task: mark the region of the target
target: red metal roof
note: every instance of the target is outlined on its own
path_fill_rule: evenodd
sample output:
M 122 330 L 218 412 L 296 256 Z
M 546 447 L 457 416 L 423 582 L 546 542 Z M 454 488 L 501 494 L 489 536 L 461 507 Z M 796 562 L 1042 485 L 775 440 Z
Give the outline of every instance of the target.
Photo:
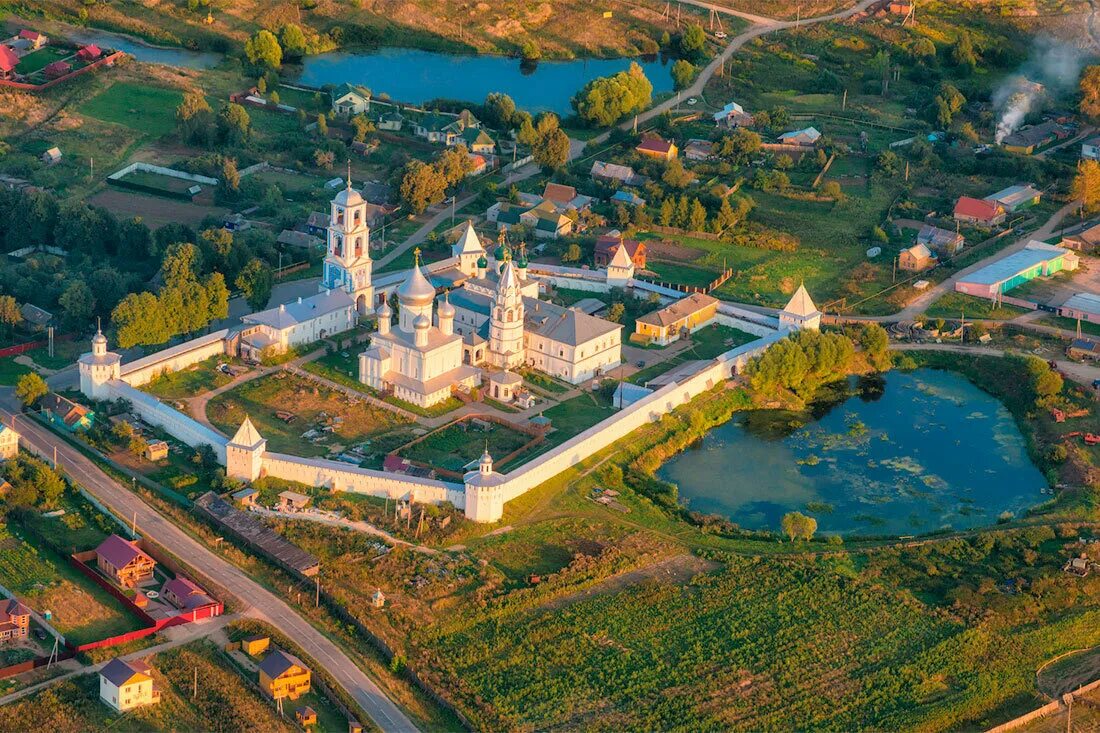
M 91 59 L 98 58 L 102 53 L 100 48 L 94 44 L 90 44 L 84 47 L 79 50 L 77 55 L 83 59 Z
M 637 146 L 637 150 L 647 151 L 662 154 L 668 154 L 673 146 L 672 142 L 654 137 L 645 139 Z
M 11 48 L 0 44 L 0 71 L 8 72 L 13 71 L 18 63 L 18 58 Z
M 139 557 L 150 557 L 134 544 L 117 535 L 112 534 L 101 543 L 96 549 L 97 555 L 102 557 L 113 567 L 117 569 L 125 568 L 130 562 Z
M 964 196 L 959 198 L 954 211 L 955 216 L 971 217 L 977 219 L 987 221 L 991 220 L 997 216 L 1001 211 L 1001 207 L 995 203 Z
M 36 31 L 24 29 L 20 31 L 19 36 L 21 38 L 34 41 L 39 39 L 42 34 Z

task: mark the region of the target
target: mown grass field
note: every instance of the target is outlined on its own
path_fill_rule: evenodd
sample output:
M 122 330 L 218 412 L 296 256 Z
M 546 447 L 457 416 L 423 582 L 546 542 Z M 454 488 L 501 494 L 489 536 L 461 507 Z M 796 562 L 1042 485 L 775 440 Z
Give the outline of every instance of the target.
M 193 397 L 223 386 L 232 381 L 232 377 L 214 369 L 217 364 L 225 360 L 216 356 L 194 365 L 184 370 L 163 374 L 142 387 L 143 390 L 163 399 L 180 399 Z
M 129 82 L 117 82 L 99 94 L 86 101 L 77 108 L 80 113 L 107 122 L 126 126 L 140 133 L 159 138 L 175 129 L 175 111 L 183 96 L 179 90 L 138 84 Z
M 997 304 L 991 300 L 968 295 L 956 292 L 951 292 L 942 296 L 932 303 L 925 312 L 926 316 L 936 318 L 950 318 L 958 319 L 964 316 L 968 318 L 996 320 L 1009 320 L 1029 311 L 1010 304 Z

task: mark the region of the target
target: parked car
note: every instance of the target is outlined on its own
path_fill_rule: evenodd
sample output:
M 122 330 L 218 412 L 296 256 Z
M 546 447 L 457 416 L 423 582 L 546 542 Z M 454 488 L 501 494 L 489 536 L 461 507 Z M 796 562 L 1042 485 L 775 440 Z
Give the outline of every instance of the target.
M 715 38 L 722 40 L 727 38 L 727 33 L 723 31 L 720 30 L 715 33 Z
M 646 363 L 645 360 L 638 360 L 635 364 L 637 368 L 641 368 L 645 367 Z

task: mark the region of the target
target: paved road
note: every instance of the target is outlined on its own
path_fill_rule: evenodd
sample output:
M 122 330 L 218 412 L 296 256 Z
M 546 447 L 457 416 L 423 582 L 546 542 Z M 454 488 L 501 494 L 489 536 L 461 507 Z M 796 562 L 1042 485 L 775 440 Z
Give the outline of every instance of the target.
M 379 728 L 385 731 L 416 731 L 414 724 L 383 692 L 375 683 L 352 662 L 336 644 L 302 618 L 285 602 L 258 584 L 241 570 L 212 552 L 159 513 L 134 494 L 111 479 L 89 459 L 41 425 L 25 418 L 18 423 L 25 448 L 51 459 L 56 448 L 60 466 L 68 475 L 119 516 L 136 519 L 139 530 L 223 587 L 230 589 L 246 608 L 247 615 L 269 622 L 300 644 L 365 711 Z M 9 388 L 0 393 L 0 417 L 9 423 L 18 406 Z
M 732 56 L 739 49 L 753 39 L 776 31 L 806 25 L 843 19 L 863 11 L 878 0 L 862 0 L 857 5 L 847 10 L 812 18 L 802 19 L 798 24 L 794 21 L 780 21 L 772 19 L 762 19 L 738 35 L 732 38 L 726 48 L 703 69 L 692 85 L 682 91 L 680 96 L 684 98 L 701 95 L 708 81 Z M 671 98 L 638 115 L 637 120 L 638 124 L 644 123 L 674 108 L 677 103 L 677 98 Z M 702 0 L 681 0 L 690 4 L 731 15 L 747 16 L 737 11 L 707 3 Z M 610 135 L 610 130 L 593 139 L 595 144 L 601 144 L 607 141 Z M 627 131 L 634 126 L 634 119 L 631 118 L 618 126 Z

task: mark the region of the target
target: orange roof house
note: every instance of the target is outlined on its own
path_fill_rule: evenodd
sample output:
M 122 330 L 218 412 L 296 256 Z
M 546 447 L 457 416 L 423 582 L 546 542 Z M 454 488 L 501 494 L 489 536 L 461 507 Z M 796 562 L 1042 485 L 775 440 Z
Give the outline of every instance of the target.
M 678 151 L 676 145 L 672 142 L 659 137 L 646 137 L 635 149 L 638 153 L 650 157 L 660 158 L 666 160 L 670 160 L 677 157 Z
M 0 78 L 4 78 L 13 74 L 19 60 L 15 53 L 8 46 L 0 45 Z
M 274 699 L 289 698 L 293 700 L 309 692 L 311 672 L 296 656 L 281 650 L 274 650 L 269 653 L 259 665 L 259 682 L 262 689 Z
M 95 549 L 97 566 L 103 573 L 123 587 L 132 587 L 153 577 L 153 570 L 156 563 L 152 558 L 138 547 L 136 541 L 128 541 L 113 533 Z
M 23 604 L 14 598 L 0 602 L 0 642 L 16 638 L 23 638 L 28 635 L 30 620 L 30 610 Z
M 954 218 L 961 223 L 968 223 L 986 227 L 990 227 L 1004 222 L 1006 215 L 1004 208 L 995 202 L 994 202 L 964 196 L 959 198 L 954 210 Z

